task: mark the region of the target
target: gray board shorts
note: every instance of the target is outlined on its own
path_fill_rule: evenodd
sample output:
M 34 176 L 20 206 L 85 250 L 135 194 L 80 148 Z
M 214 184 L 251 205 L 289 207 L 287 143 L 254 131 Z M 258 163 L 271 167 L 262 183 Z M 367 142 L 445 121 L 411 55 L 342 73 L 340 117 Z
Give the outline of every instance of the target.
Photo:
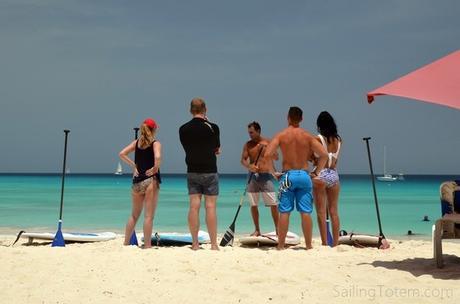
M 219 193 L 219 182 L 218 173 L 187 173 L 187 182 L 189 195 L 196 194 L 201 194 L 211 196 L 217 196 Z

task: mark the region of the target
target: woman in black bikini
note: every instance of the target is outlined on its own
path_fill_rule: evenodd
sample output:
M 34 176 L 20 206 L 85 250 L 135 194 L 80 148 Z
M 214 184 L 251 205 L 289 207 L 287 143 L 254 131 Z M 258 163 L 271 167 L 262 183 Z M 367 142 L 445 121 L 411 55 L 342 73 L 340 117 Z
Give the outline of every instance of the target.
M 128 219 L 126 226 L 125 233 L 124 245 L 128 245 L 135 226 L 144 207 L 144 222 L 143 226 L 144 238 L 144 248 L 151 248 L 151 242 L 147 241 L 151 239 L 154 214 L 157 205 L 159 190 L 159 186 L 161 179 L 159 170 L 161 162 L 161 145 L 159 141 L 155 140 L 155 134 L 157 129 L 157 125 L 153 119 L 149 118 L 144 121 L 140 127 L 140 135 L 139 139 L 134 141 L 124 148 L 119 154 L 120 158 L 126 163 L 132 167 L 133 171 L 132 200 L 132 212 Z M 128 156 L 131 152 L 135 152 L 135 159 L 133 162 Z

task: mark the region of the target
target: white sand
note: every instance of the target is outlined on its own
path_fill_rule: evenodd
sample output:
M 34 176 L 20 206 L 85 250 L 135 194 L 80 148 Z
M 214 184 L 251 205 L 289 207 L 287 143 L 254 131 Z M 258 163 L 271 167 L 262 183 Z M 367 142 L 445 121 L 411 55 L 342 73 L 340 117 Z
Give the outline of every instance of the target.
M 195 252 L 186 247 L 164 248 L 144 250 L 134 247 L 124 247 L 120 238 L 110 242 L 90 244 L 72 244 L 60 249 L 42 245 L 25 246 L 25 238 L 13 247 L 5 247 L 14 241 L 14 236 L 0 237 L 0 303 L 227 303 L 432 303 L 460 303 L 460 243 L 443 242 L 446 266 L 437 270 L 432 259 L 432 245 L 430 241 L 392 241 L 390 250 L 363 249 L 341 246 L 333 249 L 319 246 L 318 239 L 314 243 L 315 249 L 308 251 L 296 248 L 279 252 L 271 248 L 256 248 L 226 247 L 217 252 L 206 249 Z

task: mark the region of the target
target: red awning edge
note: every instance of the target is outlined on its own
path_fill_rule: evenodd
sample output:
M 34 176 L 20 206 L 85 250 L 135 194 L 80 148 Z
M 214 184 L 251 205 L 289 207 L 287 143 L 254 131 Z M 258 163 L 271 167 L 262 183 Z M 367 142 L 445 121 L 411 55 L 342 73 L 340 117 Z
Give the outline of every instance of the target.
M 460 49 L 450 54 L 395 80 L 367 93 L 367 100 L 370 105 L 373 102 L 376 96 L 383 95 L 389 95 L 418 100 L 450 107 L 460 110 Z

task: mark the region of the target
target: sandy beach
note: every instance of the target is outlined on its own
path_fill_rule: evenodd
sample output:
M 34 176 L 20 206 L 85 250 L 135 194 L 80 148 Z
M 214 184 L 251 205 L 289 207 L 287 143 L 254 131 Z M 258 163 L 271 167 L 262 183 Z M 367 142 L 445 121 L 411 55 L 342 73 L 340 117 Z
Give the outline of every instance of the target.
M 432 243 L 424 240 L 402 241 L 392 240 L 390 250 L 362 249 L 342 245 L 335 248 L 321 247 L 318 239 L 314 240 L 315 249 L 307 251 L 300 247 L 294 247 L 281 252 L 268 248 L 243 248 L 238 246 L 222 248 L 219 252 L 208 250 L 209 245 L 205 245 L 203 250 L 194 253 L 187 247 L 166 247 L 144 250 L 134 247 L 124 247 L 120 237 L 112 241 L 90 244 L 71 244 L 63 248 L 53 248 L 38 242 L 26 246 L 26 239 L 22 239 L 13 247 L 7 247 L 14 241 L 14 236 L 1 236 L 0 241 L 1 270 L 0 275 L 0 303 L 260 303 L 458 303 L 460 296 L 460 243 L 443 241 L 445 264 L 444 269 L 437 269 L 432 259 Z

